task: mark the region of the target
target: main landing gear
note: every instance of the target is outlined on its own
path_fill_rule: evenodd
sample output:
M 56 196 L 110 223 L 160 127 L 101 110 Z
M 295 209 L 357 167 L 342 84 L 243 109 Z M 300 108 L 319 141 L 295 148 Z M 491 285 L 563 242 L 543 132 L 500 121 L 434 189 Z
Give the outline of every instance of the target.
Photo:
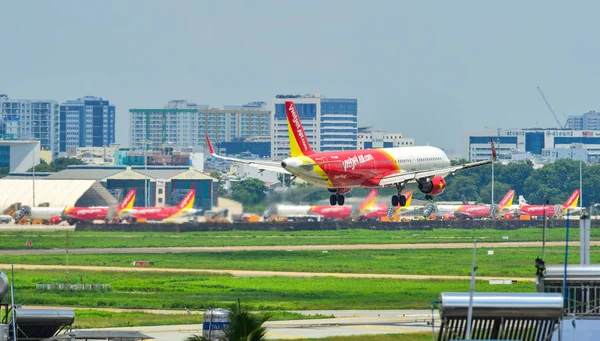
M 402 207 L 406 206 L 407 198 L 401 193 L 404 188 L 404 184 L 396 184 L 397 189 L 398 191 L 398 195 L 393 195 L 392 198 L 392 206 L 396 207 L 399 205 Z
M 392 206 L 397 207 L 399 204 L 402 208 L 403 207 L 406 205 L 407 199 L 404 195 L 393 195 L 392 198 Z
M 343 194 L 332 194 L 330 197 L 330 204 L 333 206 L 337 204 L 341 206 L 343 206 L 345 201 L 345 198 Z

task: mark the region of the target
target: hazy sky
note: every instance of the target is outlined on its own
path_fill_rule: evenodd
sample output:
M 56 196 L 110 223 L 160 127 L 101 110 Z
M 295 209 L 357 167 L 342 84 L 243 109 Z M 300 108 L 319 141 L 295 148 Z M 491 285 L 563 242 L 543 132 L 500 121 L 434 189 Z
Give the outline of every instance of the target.
M 457 149 L 462 152 L 464 132 L 489 127 L 557 127 L 555 122 L 536 90 L 540 85 L 562 121 L 567 119 L 561 114 L 579 114 L 592 109 L 600 110 L 600 26 L 598 20 L 600 2 L 596 1 L 254 1 L 149 1 L 14 1 L 0 2 L 0 92 L 15 98 L 73 99 L 86 95 L 101 96 L 117 106 L 117 142 L 128 143 L 128 108 L 162 107 L 169 99 L 186 99 L 213 107 L 259 100 L 269 101 L 278 93 L 320 93 L 330 97 L 358 98 L 360 123 L 391 131 L 400 131 L 416 139 L 417 143 Z

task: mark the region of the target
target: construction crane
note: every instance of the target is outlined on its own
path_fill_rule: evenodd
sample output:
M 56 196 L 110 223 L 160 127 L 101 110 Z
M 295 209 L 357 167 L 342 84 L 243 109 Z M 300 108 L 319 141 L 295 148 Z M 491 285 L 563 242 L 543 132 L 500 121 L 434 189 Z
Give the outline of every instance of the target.
M 539 86 L 538 85 L 537 89 L 539 92 L 545 103 L 552 114 L 557 123 L 559 127 L 559 128 L 563 129 L 566 128 L 566 122 L 563 126 L 560 122 L 557 116 L 549 103 L 546 98 L 543 92 Z

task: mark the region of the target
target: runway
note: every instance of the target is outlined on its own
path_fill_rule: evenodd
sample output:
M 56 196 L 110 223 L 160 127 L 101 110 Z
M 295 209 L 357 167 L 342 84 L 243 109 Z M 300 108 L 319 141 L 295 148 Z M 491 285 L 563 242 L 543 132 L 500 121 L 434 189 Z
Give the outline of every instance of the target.
M 144 247 L 122 248 L 69 248 L 69 254 L 135 254 L 180 253 L 225 252 L 246 251 L 312 251 L 335 250 L 391 250 L 414 249 L 473 249 L 473 243 L 415 243 L 413 244 L 346 244 L 324 245 L 260 246 L 230 246 L 208 247 Z M 482 242 L 477 244 L 479 248 L 507 248 L 530 247 L 542 247 L 542 242 Z M 62 248 L 58 249 L 28 249 L 0 250 L 0 255 L 26 255 L 49 254 L 65 254 L 65 249 Z M 564 246 L 566 242 L 546 242 L 546 246 Z M 571 241 L 568 246 L 579 247 L 579 241 Z M 600 241 L 592 241 L 590 246 L 600 246 Z
M 326 277 L 349 278 L 382 278 L 395 279 L 418 280 L 470 280 L 471 276 L 413 275 L 391 274 L 330 273 L 274 271 L 225 270 L 211 269 L 188 269 L 166 268 L 142 267 L 117 267 L 95 266 L 69 266 L 68 270 L 92 271 L 115 272 L 153 272 L 186 273 L 213 274 L 229 275 L 237 277 L 295 277 L 299 278 L 304 277 Z M 14 264 L 15 270 L 66 270 L 66 266 L 58 265 L 43 265 L 21 264 Z M 536 278 L 504 277 L 494 277 L 478 276 L 477 279 L 482 281 L 495 280 L 515 280 L 519 282 L 534 282 Z M 0 268 L 9 271 L 12 265 L 10 264 L 0 264 Z

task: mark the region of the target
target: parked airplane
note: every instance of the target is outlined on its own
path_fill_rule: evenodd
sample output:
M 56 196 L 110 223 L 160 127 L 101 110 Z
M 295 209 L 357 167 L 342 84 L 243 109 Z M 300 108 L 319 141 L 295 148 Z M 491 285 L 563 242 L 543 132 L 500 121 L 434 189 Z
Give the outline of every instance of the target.
M 514 213 L 517 215 L 527 215 L 535 217 L 543 217 L 544 215 L 548 217 L 553 217 L 551 216 L 559 217 L 563 215 L 567 210 L 573 213 L 579 212 L 579 207 L 577 207 L 578 202 L 580 194 L 580 190 L 575 190 L 565 202 L 561 206 L 560 204 L 554 205 L 531 205 L 527 203 L 523 196 L 519 196 L 519 207 L 517 212 Z
M 50 223 L 57 223 L 62 220 L 66 220 L 71 225 L 75 224 L 76 222 L 83 221 L 106 220 L 111 218 L 107 216 L 111 213 L 109 207 L 67 207 L 64 211 L 61 216 L 56 216 L 50 219 Z M 118 218 L 118 214 L 124 210 L 130 209 L 132 207 L 135 200 L 136 190 L 130 190 L 121 202 L 116 207 L 114 213 L 116 218 Z
M 492 206 L 488 204 L 474 205 L 462 204 L 464 205 L 444 205 L 434 204 L 430 215 L 424 214 L 425 217 L 433 216 L 436 217 L 453 217 L 461 219 L 486 218 L 490 218 L 494 215 L 499 216 L 508 212 L 513 202 L 515 193 L 515 190 L 510 190 L 503 198 L 498 205 L 494 205 L 494 210 L 492 210 Z
M 353 218 L 364 213 L 368 212 L 374 208 L 377 192 L 374 188 L 363 201 L 356 208 L 350 205 L 340 206 L 312 206 L 309 212 L 319 215 L 325 219 L 346 220 Z
M 460 170 L 491 164 L 496 159 L 496 152 L 491 138 L 492 159 L 484 161 L 452 166 L 449 159 L 443 150 L 429 146 L 414 146 L 408 147 L 325 152 L 314 152 L 310 146 L 293 101 L 285 101 L 291 157 L 279 162 L 274 161 L 248 160 L 226 157 L 216 154 L 208 136 L 206 137 L 210 152 L 213 157 L 250 165 L 259 169 L 291 174 L 317 186 L 323 187 L 334 193 L 330 197 L 330 204 L 343 206 L 345 199 L 343 195 L 355 187 L 372 187 L 397 186 L 398 194 L 392 196 L 392 206 L 406 206 L 406 194 L 419 190 L 426 194 L 426 199 L 431 199 L 445 190 L 446 186 L 445 176 Z
M 162 221 L 168 219 L 188 217 L 197 213 L 199 211 L 193 208 L 196 190 L 191 189 L 178 205 L 173 207 L 131 207 L 133 208 L 123 210 L 120 214 L 121 218 L 125 218 L 130 221 L 136 221 L 141 218 L 151 221 Z
M 384 204 L 380 204 L 374 203 L 370 209 L 365 209 L 363 214 L 360 215 L 359 220 L 365 220 L 380 219 L 383 217 L 388 217 L 405 214 L 410 208 L 412 200 L 413 193 L 408 193 L 406 196 L 407 200 L 405 206 L 389 206 Z

